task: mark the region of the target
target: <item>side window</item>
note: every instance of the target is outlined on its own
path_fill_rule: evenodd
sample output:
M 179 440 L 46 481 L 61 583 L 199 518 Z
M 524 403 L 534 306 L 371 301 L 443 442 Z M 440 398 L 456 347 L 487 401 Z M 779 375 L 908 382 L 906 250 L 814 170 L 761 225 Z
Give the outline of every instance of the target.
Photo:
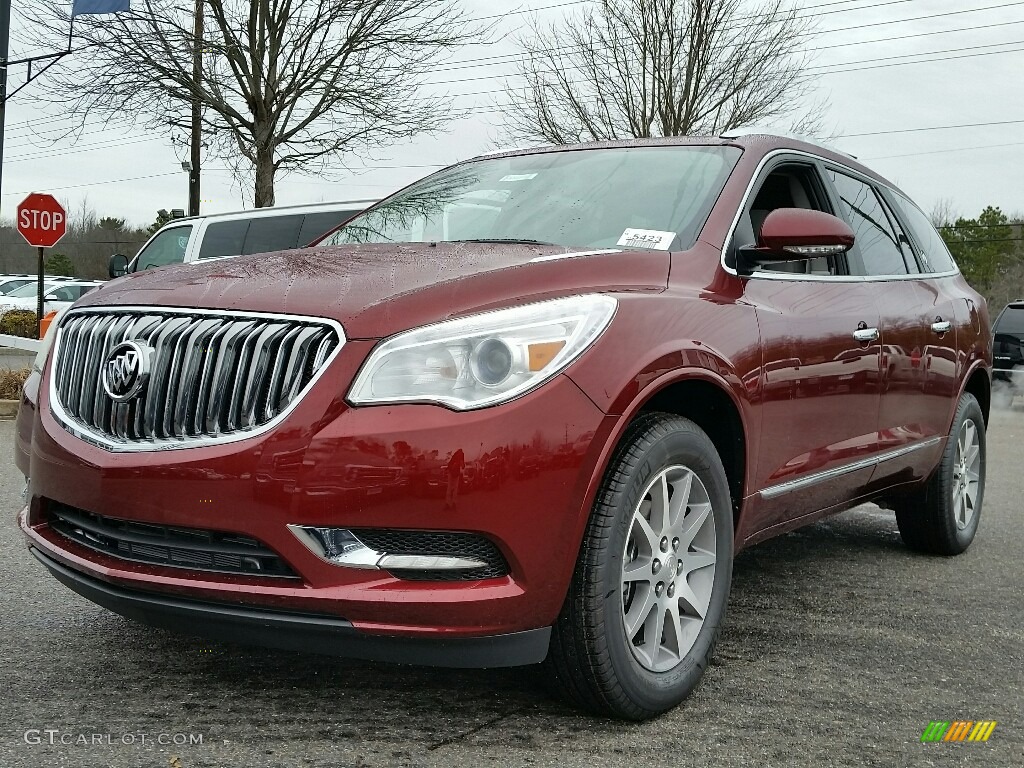
M 361 211 L 356 209 L 348 210 L 307 214 L 303 222 L 298 239 L 298 247 L 306 247 L 334 229 L 340 224 Z
M 811 165 L 794 163 L 777 166 L 761 181 L 745 216 L 741 216 L 735 235 L 735 245 L 753 244 L 758 242 L 762 225 L 770 212 L 780 208 L 799 208 L 832 213 L 817 170 Z M 830 256 L 808 260 L 799 260 L 761 265 L 757 271 L 780 272 L 800 274 L 829 275 L 839 274 L 843 271 L 842 260 Z
M 831 170 L 829 174 L 838 194 L 840 206 L 855 235 L 857 248 L 863 261 L 865 275 L 899 275 L 908 273 L 900 240 L 879 197 L 872 186 L 843 173 Z
M 260 217 L 251 220 L 241 254 L 265 253 L 296 248 L 300 228 L 304 217 L 301 213 L 292 215 Z
M 185 253 L 192 230 L 192 226 L 183 226 L 165 230 L 157 235 L 138 255 L 138 263 L 136 269 L 139 270 L 183 262 Z
M 913 203 L 901 194 L 893 193 L 892 198 L 900 212 L 917 248 L 924 272 L 933 273 L 944 273 L 956 270 L 956 265 L 944 241 L 926 215 Z
M 250 219 L 235 220 L 211 223 L 206 229 L 198 255 L 199 259 L 242 255 L 246 234 L 250 224 Z
M 55 301 L 73 301 L 77 299 L 78 295 L 72 295 L 72 290 L 68 287 L 63 287 L 53 291 L 46 296 L 47 299 Z

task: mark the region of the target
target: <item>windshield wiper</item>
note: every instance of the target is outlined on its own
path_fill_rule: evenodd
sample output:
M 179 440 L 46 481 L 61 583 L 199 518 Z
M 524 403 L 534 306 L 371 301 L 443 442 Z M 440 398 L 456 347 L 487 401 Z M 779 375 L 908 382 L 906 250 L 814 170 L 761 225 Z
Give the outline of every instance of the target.
M 475 239 L 454 240 L 446 242 L 459 243 L 494 243 L 523 244 L 549 246 L 553 246 L 557 244 L 532 239 L 514 238 L 473 238 Z

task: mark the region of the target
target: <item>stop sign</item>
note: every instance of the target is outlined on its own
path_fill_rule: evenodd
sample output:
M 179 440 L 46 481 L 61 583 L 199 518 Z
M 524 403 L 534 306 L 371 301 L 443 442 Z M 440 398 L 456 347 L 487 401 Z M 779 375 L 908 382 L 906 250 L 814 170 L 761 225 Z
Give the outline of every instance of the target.
M 41 193 L 31 193 L 17 206 L 17 229 L 30 246 L 49 248 L 56 244 L 66 233 L 67 218 L 64 209 L 52 195 Z

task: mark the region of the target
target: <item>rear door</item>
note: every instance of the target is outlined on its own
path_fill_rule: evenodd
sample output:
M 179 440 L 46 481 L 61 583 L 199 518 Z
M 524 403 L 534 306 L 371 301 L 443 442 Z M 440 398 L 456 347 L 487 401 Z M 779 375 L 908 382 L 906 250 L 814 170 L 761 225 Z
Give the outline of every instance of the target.
M 912 239 L 879 184 L 846 169 L 829 168 L 828 177 L 834 188 L 842 214 L 854 230 L 857 244 L 850 258 L 851 269 L 872 285 L 879 311 L 883 348 L 879 426 L 880 461 L 872 479 L 872 485 L 918 479 L 933 467 L 948 427 L 949 407 L 955 397 L 957 382 L 957 325 L 955 305 L 956 288 L 949 279 L 936 279 L 924 272 Z

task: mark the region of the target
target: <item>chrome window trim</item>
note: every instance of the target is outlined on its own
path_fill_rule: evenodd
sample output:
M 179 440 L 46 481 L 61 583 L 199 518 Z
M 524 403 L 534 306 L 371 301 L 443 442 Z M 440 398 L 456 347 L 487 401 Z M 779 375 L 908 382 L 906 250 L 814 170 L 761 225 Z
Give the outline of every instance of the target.
M 882 282 L 913 279 L 936 279 L 954 277 L 960 274 L 958 269 L 941 273 L 922 273 L 916 274 L 860 276 L 846 275 L 834 276 L 776 272 L 755 272 L 751 275 L 739 275 L 738 271 L 726 264 L 726 256 L 741 218 L 759 178 L 767 165 L 780 156 L 794 156 L 836 166 L 861 181 L 884 188 L 894 193 L 901 194 L 890 185 L 865 176 L 860 172 L 836 160 L 795 149 L 776 149 L 768 153 L 761 159 L 752 176 L 729 229 L 720 254 L 720 267 L 729 274 L 746 279 L 762 279 L 792 281 L 826 282 Z
M 166 307 L 151 305 L 112 305 L 74 308 L 62 315 L 47 363 L 47 374 L 49 378 L 48 396 L 52 416 L 67 432 L 84 441 L 114 453 L 156 452 L 218 446 L 250 439 L 262 435 L 276 427 L 289 416 L 341 352 L 347 341 L 341 324 L 329 318 L 293 314 Z M 104 435 L 77 422 L 64 410 L 57 395 L 56 378 L 52 369 L 53 363 L 59 356 L 63 327 L 68 318 L 88 314 L 106 314 L 111 313 L 131 313 L 218 317 L 227 319 L 244 318 L 306 322 L 332 328 L 338 334 L 339 342 L 334 351 L 326 358 L 305 387 L 303 396 L 297 397 L 275 417 L 265 424 L 252 430 L 217 437 L 189 438 L 178 440 L 140 440 L 127 443 L 112 441 Z
M 763 499 L 772 499 L 788 493 L 803 489 L 859 470 L 872 467 L 934 445 L 941 441 L 943 437 L 938 436 L 871 457 L 855 461 L 845 465 L 768 487 L 759 491 Z

